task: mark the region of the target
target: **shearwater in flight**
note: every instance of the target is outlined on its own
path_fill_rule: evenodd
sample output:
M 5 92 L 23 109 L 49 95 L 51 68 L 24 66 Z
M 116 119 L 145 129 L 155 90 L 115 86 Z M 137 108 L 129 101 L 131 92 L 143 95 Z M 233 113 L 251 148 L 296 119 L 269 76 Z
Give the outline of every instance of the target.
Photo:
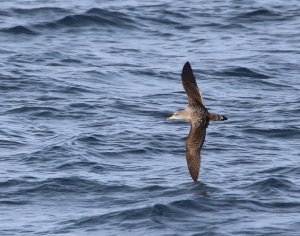
M 200 151 L 203 145 L 205 139 L 206 133 L 206 128 L 208 127 L 209 121 L 223 121 L 228 119 L 225 116 L 208 112 L 208 111 L 204 105 L 203 97 L 201 92 L 198 88 L 190 63 L 186 62 L 183 68 L 181 78 L 182 76 L 182 81 L 183 87 L 188 97 L 188 108 L 184 109 L 174 113 L 168 120 L 184 120 L 190 122 L 191 126 L 189 134 L 186 140 L 186 156 L 188 168 L 191 176 L 194 181 L 197 181 L 199 173 L 201 158 Z

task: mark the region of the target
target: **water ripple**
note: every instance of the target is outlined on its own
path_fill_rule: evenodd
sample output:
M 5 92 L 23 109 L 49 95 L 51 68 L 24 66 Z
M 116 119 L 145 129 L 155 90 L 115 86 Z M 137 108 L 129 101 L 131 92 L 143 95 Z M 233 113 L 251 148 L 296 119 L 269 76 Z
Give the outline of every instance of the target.
M 0 37 L 1 41 L 0 58 L 0 175 L 0 235 L 190 235 L 297 235 L 300 206 L 299 197 L 299 102 L 299 58 L 300 22 L 298 1 L 204 1 L 200 4 L 194 0 L 172 2 L 165 0 L 159 2 L 128 1 L 32 1 L 1 1 Z M 180 76 L 183 64 L 187 61 L 191 62 L 199 87 L 203 93 L 205 105 L 209 111 L 229 116 L 228 122 L 210 122 L 202 151 L 200 182 L 193 183 L 186 167 L 185 142 L 191 126 L 185 122 L 172 122 L 166 120 L 172 113 L 187 106 L 187 97 L 182 87 Z

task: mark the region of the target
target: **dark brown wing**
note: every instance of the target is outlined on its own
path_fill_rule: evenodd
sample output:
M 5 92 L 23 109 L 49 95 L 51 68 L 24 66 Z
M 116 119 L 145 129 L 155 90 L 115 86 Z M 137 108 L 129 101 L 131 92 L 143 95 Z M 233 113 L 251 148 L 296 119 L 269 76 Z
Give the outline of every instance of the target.
M 189 103 L 188 101 L 189 106 L 190 106 L 201 103 L 202 105 L 203 103 L 203 97 L 201 93 L 198 88 L 191 66 L 189 62 L 186 62 L 183 68 L 181 78 L 182 76 L 182 83 L 185 91 L 188 97 Z
M 202 126 L 195 127 L 195 125 L 191 124 L 191 129 L 186 141 L 186 156 L 188 168 L 191 176 L 194 181 L 197 181 L 199 173 L 201 158 L 200 151 L 202 147 L 205 140 L 206 132 L 206 128 Z

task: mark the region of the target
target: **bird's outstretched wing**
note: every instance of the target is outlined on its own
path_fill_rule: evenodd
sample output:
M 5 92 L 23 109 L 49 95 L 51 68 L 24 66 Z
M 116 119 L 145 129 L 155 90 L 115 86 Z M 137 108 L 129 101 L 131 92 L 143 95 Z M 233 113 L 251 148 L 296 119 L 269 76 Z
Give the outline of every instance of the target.
M 183 68 L 181 78 L 182 76 L 182 83 L 185 91 L 188 97 L 188 101 L 189 106 L 195 105 L 200 103 L 204 105 L 203 98 L 201 91 L 199 91 L 191 66 L 189 62 L 186 62 Z
M 206 128 L 202 126 L 196 126 L 192 124 L 191 125 L 191 129 L 186 141 L 186 156 L 188 168 L 191 176 L 194 181 L 197 181 L 199 174 L 201 159 L 200 151 L 202 147 L 205 140 L 206 130 Z

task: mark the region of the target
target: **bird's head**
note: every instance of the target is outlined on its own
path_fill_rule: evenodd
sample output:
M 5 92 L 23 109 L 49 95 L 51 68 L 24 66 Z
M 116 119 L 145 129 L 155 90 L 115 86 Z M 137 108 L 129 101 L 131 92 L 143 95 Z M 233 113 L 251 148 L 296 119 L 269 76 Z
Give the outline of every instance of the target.
M 172 116 L 168 117 L 167 120 L 188 120 L 188 114 L 186 110 L 183 110 L 175 112 Z
M 168 120 L 176 120 L 180 119 L 178 112 L 174 112 L 176 113 L 172 113 L 174 114 L 166 119 Z

